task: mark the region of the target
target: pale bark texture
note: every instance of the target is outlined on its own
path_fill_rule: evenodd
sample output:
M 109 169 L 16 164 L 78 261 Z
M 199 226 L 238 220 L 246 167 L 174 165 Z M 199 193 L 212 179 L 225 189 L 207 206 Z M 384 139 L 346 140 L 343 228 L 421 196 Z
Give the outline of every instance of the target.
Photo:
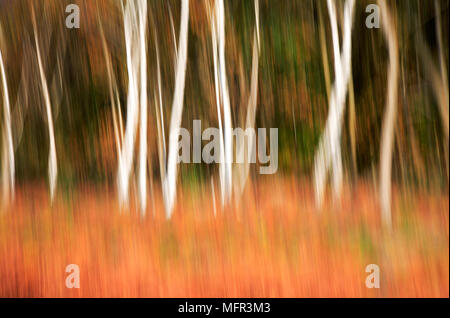
M 167 164 L 167 171 L 163 185 L 164 202 L 167 219 L 171 217 L 176 197 L 176 184 L 178 169 L 177 159 L 178 147 L 178 134 L 181 124 L 184 96 L 185 78 L 187 59 L 188 31 L 189 9 L 189 0 L 182 0 L 180 32 L 176 65 L 175 88 L 173 99 L 169 135 L 169 144 Z
M 252 69 L 251 75 L 250 94 L 248 101 L 245 125 L 245 129 L 249 128 L 254 130 L 255 124 L 257 103 L 258 81 L 259 48 L 260 47 L 259 40 L 259 2 L 256 0 L 255 3 L 256 26 L 253 38 Z M 244 158 L 244 164 L 237 164 L 237 179 L 234 183 L 235 187 L 236 199 L 239 199 L 243 192 L 248 178 L 249 172 L 251 152 L 256 141 L 254 136 L 248 140 L 247 153 L 244 140 L 241 144 L 237 143 L 236 148 L 237 158 Z
M 57 162 L 55 141 L 54 132 L 52 111 L 49 92 L 47 82 L 43 68 L 40 50 L 36 24 L 36 23 L 33 11 L 33 19 L 34 37 L 35 41 L 38 64 L 42 88 L 42 93 L 43 93 L 46 112 L 49 135 L 49 150 L 48 171 L 50 191 L 50 195 L 51 201 L 53 201 L 55 189 L 56 189 L 57 175 Z
M 140 140 L 138 168 L 138 195 L 140 206 L 141 214 L 145 214 L 147 197 L 146 199 L 147 185 L 146 173 L 147 151 L 147 76 L 146 49 L 147 7 L 147 2 L 143 0 L 137 1 L 128 1 L 123 9 L 127 67 L 128 77 L 127 114 L 124 138 L 119 152 L 118 169 L 118 192 L 119 202 L 122 207 L 128 205 L 129 197 L 129 189 L 130 175 L 132 170 L 135 150 L 135 141 L 139 123 L 139 136 Z
M 392 223 L 391 218 L 391 180 L 392 158 L 394 139 L 394 131 L 397 114 L 398 102 L 399 59 L 398 52 L 398 43 L 395 23 L 385 0 L 379 0 L 382 26 L 388 46 L 389 54 L 389 63 L 387 85 L 387 93 L 385 111 L 382 127 L 382 132 L 380 146 L 380 178 L 379 185 L 382 220 L 385 225 L 390 228 Z
M 341 134 L 343 117 L 347 92 L 351 69 L 351 40 L 354 4 L 355 0 L 347 0 L 344 5 L 343 34 L 343 48 L 341 53 L 340 47 L 337 20 L 337 15 L 334 1 L 328 0 L 327 4 L 329 13 L 331 26 L 334 58 L 335 78 L 329 98 L 329 112 L 324 132 L 321 137 L 315 157 L 314 170 L 314 175 L 316 204 L 319 209 L 322 205 L 328 171 L 332 171 L 333 191 L 334 197 L 338 198 L 340 195 L 343 179 L 341 151 Z
M 9 97 L 8 86 L 2 52 L 0 48 L 0 66 L 2 83 L 3 99 L 3 112 L 4 120 L 2 134 L 2 186 L 3 198 L 2 203 L 7 204 L 10 200 L 14 198 L 15 170 L 14 149 L 11 128 L 11 114 Z

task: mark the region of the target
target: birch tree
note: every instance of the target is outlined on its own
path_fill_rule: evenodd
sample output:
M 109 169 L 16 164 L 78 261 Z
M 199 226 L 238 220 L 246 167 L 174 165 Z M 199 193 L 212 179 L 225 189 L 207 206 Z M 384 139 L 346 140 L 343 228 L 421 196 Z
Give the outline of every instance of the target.
M 147 51 L 146 47 L 147 39 L 147 1 L 142 1 L 139 12 L 139 40 L 140 44 L 139 48 L 140 60 L 140 127 L 139 136 L 140 134 L 139 158 L 139 170 L 138 172 L 139 198 L 141 213 L 144 213 L 146 209 L 147 197 L 147 121 L 147 59 L 146 61 Z
M 49 149 L 48 172 L 50 189 L 50 193 L 51 201 L 53 201 L 55 189 L 56 189 L 57 175 L 57 161 L 55 141 L 54 133 L 53 120 L 52 110 L 48 86 L 42 62 L 36 23 L 35 15 L 33 9 L 32 19 L 37 58 L 42 90 L 46 112 L 49 135 Z
M 14 196 L 14 180 L 15 168 L 14 151 L 11 127 L 11 115 L 10 104 L 7 80 L 2 51 L 1 46 L 0 47 L 0 68 L 2 85 L 3 107 L 3 118 L 2 141 L 2 170 L 3 204 L 8 203 Z M 0 38 L 0 45 L 2 42 Z M 2 36 L 1 32 L 0 36 Z
M 225 179 L 226 171 L 224 151 L 224 138 L 222 121 L 221 108 L 221 90 L 219 82 L 218 57 L 217 29 L 216 14 L 215 6 L 211 13 L 211 25 L 212 39 L 213 55 L 214 75 L 214 79 L 216 102 L 217 111 L 218 119 L 218 123 L 220 135 L 219 136 L 219 174 L 221 197 L 221 201 L 223 207 L 226 200 L 227 194 L 227 190 L 225 184 Z
M 15 106 L 11 110 L 5 67 L 1 50 L 0 51 L 0 68 L 3 91 L 4 115 L 4 124 L 2 134 L 3 143 L 2 160 L 2 170 L 3 198 L 5 203 L 14 197 L 15 159 L 14 153 L 20 142 L 23 135 L 24 121 L 29 106 L 33 101 L 31 96 L 38 96 L 41 89 L 44 100 L 44 114 L 49 130 L 49 142 L 50 140 L 48 169 L 51 200 L 53 200 L 57 176 L 57 165 L 53 123 L 53 117 L 57 112 L 63 96 L 64 84 L 62 73 L 67 41 L 62 32 L 63 22 L 57 23 L 56 28 L 50 28 L 46 25 L 37 25 L 35 16 L 34 5 L 31 5 L 31 15 L 34 38 L 25 37 L 22 42 L 22 65 L 19 84 L 16 95 Z M 55 61 L 52 66 L 53 70 L 48 86 L 44 70 L 43 58 L 48 57 L 52 48 L 54 51 Z M 56 47 L 51 47 L 50 38 L 56 38 L 57 43 Z M 35 84 L 36 80 L 35 73 L 38 77 L 38 82 L 42 84 L 40 89 Z M 38 63 L 28 63 L 36 58 Z M 45 10 L 41 15 L 42 19 L 45 14 Z M 39 37 L 45 39 L 39 42 Z
M 232 163 L 233 159 L 232 136 L 232 125 L 230 103 L 226 71 L 225 50 L 225 21 L 224 4 L 223 0 L 216 0 L 213 8 L 210 13 L 211 17 L 212 40 L 213 52 L 214 72 L 216 99 L 220 137 L 219 145 L 220 151 L 219 157 L 220 159 L 219 173 L 220 179 L 222 206 L 228 203 L 231 198 L 232 182 Z
M 333 191 L 334 197 L 338 197 L 341 191 L 343 175 L 342 169 L 341 146 L 341 134 L 343 117 L 347 92 L 351 69 L 351 35 L 353 18 L 354 0 L 347 0 L 344 5 L 343 34 L 343 48 L 341 53 L 340 47 L 337 20 L 337 15 L 334 1 L 328 0 L 327 3 L 330 19 L 334 58 L 335 80 L 332 87 L 329 98 L 329 112 L 324 132 L 321 137 L 315 156 L 314 170 L 315 192 L 316 202 L 318 207 L 322 206 L 327 174 L 331 170 L 333 179 Z
M 260 48 L 259 38 L 260 40 L 259 31 L 259 1 L 255 0 L 255 12 L 256 24 L 253 39 L 251 78 L 250 91 L 250 95 L 248 99 L 247 110 L 245 124 L 245 129 L 254 129 L 255 123 L 257 102 L 258 80 L 258 68 Z M 251 154 L 255 145 L 255 137 L 253 134 L 248 137 L 248 148 L 249 152 L 245 154 L 245 144 L 243 139 L 241 143 L 236 143 L 236 148 L 237 158 L 244 158 L 244 164 L 238 164 L 236 169 L 237 179 L 234 183 L 236 199 L 240 197 L 245 187 L 249 172 L 249 166 Z
M 145 215 L 146 203 L 146 170 L 147 148 L 147 87 L 146 40 L 147 14 L 147 1 L 143 0 L 126 2 L 125 9 L 122 5 L 124 20 L 124 26 L 128 80 L 127 113 L 125 132 L 122 145 L 119 152 L 118 169 L 118 184 L 119 202 L 121 206 L 128 204 L 129 181 L 133 164 L 135 140 L 138 126 L 138 121 L 140 126 L 139 135 L 140 139 L 138 180 L 139 188 L 138 190 L 141 213 Z
M 172 105 L 172 109 L 169 132 L 169 138 L 167 163 L 165 159 L 166 157 L 165 150 L 163 154 L 164 163 L 160 165 L 161 172 L 164 204 L 167 218 L 171 217 L 176 197 L 176 185 L 178 169 L 177 156 L 178 158 L 178 136 L 181 124 L 184 96 L 185 78 L 187 59 L 188 31 L 189 9 L 189 0 L 181 0 L 181 20 L 177 53 L 175 80 L 175 86 Z M 160 74 L 158 76 L 159 96 L 161 99 Z M 159 74 L 159 56 L 158 58 L 158 74 Z M 160 115 L 162 120 L 162 106 Z M 163 103 L 160 98 L 160 105 Z M 163 128 L 163 123 L 161 119 L 162 126 Z
M 398 55 L 398 43 L 395 24 L 388 8 L 385 0 L 379 0 L 382 26 L 388 46 L 389 54 L 389 61 L 386 104 L 383 121 L 380 148 L 380 181 L 379 186 L 382 215 L 383 222 L 389 227 L 391 227 L 391 180 L 392 158 L 394 135 L 394 128 L 397 115 L 398 91 L 399 66 Z

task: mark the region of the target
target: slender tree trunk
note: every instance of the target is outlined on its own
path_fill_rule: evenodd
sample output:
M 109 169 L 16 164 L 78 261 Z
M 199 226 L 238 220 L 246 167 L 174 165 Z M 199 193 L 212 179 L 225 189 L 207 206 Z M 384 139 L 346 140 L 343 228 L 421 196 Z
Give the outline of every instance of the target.
M 137 45 L 133 35 L 136 32 L 137 20 L 134 1 L 128 1 L 123 11 L 124 21 L 124 27 L 126 51 L 126 56 L 128 76 L 127 114 L 125 129 L 125 133 L 122 147 L 120 151 L 118 171 L 118 192 L 119 202 L 121 206 L 128 205 L 129 196 L 128 194 L 130 173 L 132 168 L 134 152 L 134 145 L 137 127 L 139 106 L 138 103 L 138 85 L 137 81 L 138 65 L 138 56 L 136 55 Z
M 345 103 L 351 69 L 351 35 L 353 16 L 354 0 L 346 0 L 344 8 L 343 43 L 343 48 L 342 53 L 340 50 L 336 10 L 333 0 L 328 0 L 327 4 L 330 18 L 332 33 L 335 73 L 335 82 L 330 93 L 329 104 L 329 113 L 326 124 L 325 130 L 321 138 L 315 157 L 314 173 L 316 202 L 319 209 L 322 204 L 327 174 L 330 169 L 333 173 L 333 191 L 335 199 L 339 197 L 342 185 L 343 174 L 342 169 L 341 148 L 340 141 Z
M 128 1 L 123 11 L 128 77 L 127 115 L 125 133 L 119 155 L 118 178 L 118 184 L 119 202 L 121 206 L 128 205 L 129 180 L 133 164 L 135 142 L 139 121 L 139 133 L 140 141 L 138 167 L 138 194 L 141 213 L 145 215 L 146 203 L 147 181 L 146 177 L 147 151 L 147 78 L 146 45 L 147 9 L 147 2 L 143 0 L 137 1 Z
M 14 152 L 11 128 L 11 119 L 9 95 L 4 63 L 1 48 L 0 51 L 0 66 L 2 81 L 3 94 L 4 122 L 2 136 L 2 175 L 3 197 L 3 204 L 7 203 L 14 198 L 15 169 L 14 156 Z
M 139 153 L 139 173 L 138 177 L 139 191 L 139 198 L 141 214 L 145 215 L 147 200 L 147 63 L 146 59 L 147 53 L 146 47 L 147 39 L 146 33 L 147 25 L 147 1 L 145 0 L 140 2 L 139 15 L 140 60 L 140 127 L 139 136 L 140 140 Z
M 42 63 L 41 58 L 39 43 L 35 18 L 33 10 L 33 16 L 32 14 L 35 42 L 37 55 L 39 71 L 41 80 L 42 88 L 46 109 L 47 119 L 49 134 L 49 144 L 50 142 L 49 150 L 48 173 L 49 177 L 50 193 L 51 201 L 53 201 L 55 189 L 56 189 L 57 175 L 57 162 L 55 142 L 53 122 L 51 105 L 49 92 L 45 75 Z
M 175 88 L 172 106 L 172 111 L 170 124 L 168 156 L 167 171 L 166 178 L 163 185 L 164 201 L 167 219 L 171 217 L 172 212 L 176 196 L 176 186 L 178 163 L 177 165 L 178 143 L 178 135 L 182 117 L 185 81 L 185 77 L 187 58 L 188 32 L 189 6 L 189 0 L 182 0 L 181 13 L 180 35 L 179 40 L 177 58 L 176 69 Z
M 226 194 L 225 179 L 226 171 L 224 149 L 224 138 L 222 122 L 221 107 L 221 88 L 219 80 L 218 53 L 217 32 L 217 18 L 216 11 L 217 10 L 213 9 L 211 15 L 211 21 L 213 54 L 214 74 L 215 93 L 218 118 L 218 122 L 220 135 L 219 146 L 219 156 L 220 160 L 219 167 L 219 175 L 221 195 L 221 201 L 222 207 L 226 204 Z
M 157 82 L 158 98 L 155 94 L 155 108 L 157 125 L 158 137 L 157 143 L 158 147 L 158 157 L 159 161 L 160 171 L 161 184 L 164 186 L 166 175 L 166 167 L 167 163 L 166 158 L 167 155 L 165 137 L 165 130 L 164 117 L 162 103 L 162 96 L 161 77 L 159 55 L 159 47 L 157 37 L 155 32 L 154 38 L 156 54 L 157 74 Z M 165 192 L 162 193 L 165 195 Z
M 391 180 L 392 158 L 394 135 L 394 128 L 397 115 L 399 66 L 398 55 L 398 43 L 396 30 L 396 26 L 394 22 L 385 0 L 379 0 L 379 4 L 381 11 L 381 19 L 385 37 L 388 43 L 389 55 L 388 86 L 384 118 L 382 128 L 381 142 L 380 147 L 380 182 L 379 186 L 382 215 L 382 221 L 391 229 Z
M 228 84 L 226 72 L 225 53 L 225 21 L 224 4 L 223 0 L 215 0 L 215 10 L 217 22 L 218 44 L 218 51 L 219 73 L 222 105 L 224 120 L 224 144 L 225 166 L 224 187 L 225 185 L 225 202 L 229 201 L 231 197 L 232 179 L 232 163 L 233 159 L 232 136 L 232 125 L 230 103 L 228 88 Z
M 250 90 L 250 95 L 248 100 L 245 126 L 246 128 L 254 129 L 255 124 L 257 101 L 258 79 L 259 49 L 259 2 L 256 0 L 255 3 L 256 27 L 254 33 L 253 42 L 252 68 Z M 238 180 L 235 182 L 237 190 L 236 197 L 239 198 L 244 190 L 249 173 L 250 158 L 249 153 L 246 153 L 245 145 L 245 141 L 241 144 L 236 144 L 236 151 L 238 159 L 244 157 L 244 163 L 238 166 Z M 256 141 L 253 135 L 253 138 L 249 138 L 248 143 L 248 151 L 252 151 L 254 144 Z
M 351 153 L 353 173 L 353 178 L 356 178 L 357 174 L 356 145 L 356 120 L 355 99 L 354 92 L 353 77 L 350 71 L 349 86 L 349 129 L 351 149 Z
M 215 87 L 220 137 L 220 156 L 219 172 L 221 188 L 221 201 L 223 206 L 228 203 L 231 198 L 232 180 L 232 162 L 233 158 L 232 137 L 232 125 L 230 103 L 228 88 L 228 84 L 226 72 L 225 53 L 225 17 L 223 0 L 216 0 L 211 14 L 212 27 L 212 36 L 214 69 Z

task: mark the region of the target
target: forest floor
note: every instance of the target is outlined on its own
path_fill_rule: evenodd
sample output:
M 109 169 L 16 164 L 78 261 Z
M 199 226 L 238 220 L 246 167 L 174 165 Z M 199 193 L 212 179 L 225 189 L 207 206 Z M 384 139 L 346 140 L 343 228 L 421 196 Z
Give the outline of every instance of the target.
M 214 212 L 211 188 L 192 185 L 179 190 L 176 207 L 171 220 L 165 220 L 160 190 L 155 187 L 144 218 L 139 215 L 134 197 L 127 212 L 119 210 L 114 190 L 83 186 L 73 190 L 59 188 L 54 204 L 50 206 L 48 190 L 45 185 L 28 184 L 17 187 L 15 201 L 0 213 L 0 297 L 449 297 L 449 191 L 424 192 L 393 188 L 393 229 L 389 231 L 382 227 L 376 193 L 371 184 L 361 181 L 354 187 L 346 186 L 339 202 L 328 201 L 320 212 L 315 209 L 313 190 L 310 183 L 292 178 L 264 179 L 248 186 L 240 202 L 227 209 Z M 377 264 L 380 270 L 380 288 L 369 289 L 365 285 L 367 264 Z M 66 289 L 67 264 L 78 264 L 80 271 L 80 289 Z M 221 207 L 217 188 L 216 206 Z

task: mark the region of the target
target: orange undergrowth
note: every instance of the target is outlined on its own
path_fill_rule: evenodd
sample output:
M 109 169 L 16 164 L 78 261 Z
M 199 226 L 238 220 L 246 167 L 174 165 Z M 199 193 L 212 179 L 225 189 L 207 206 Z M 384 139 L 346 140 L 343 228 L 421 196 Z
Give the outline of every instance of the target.
M 5 297 L 449 297 L 449 193 L 427 193 L 395 189 L 393 208 L 393 228 L 390 233 L 381 225 L 377 200 L 373 187 L 365 182 L 346 187 L 339 202 L 328 202 L 320 212 L 315 209 L 313 191 L 310 182 L 281 177 L 261 180 L 248 185 L 242 199 L 224 210 L 220 209 L 220 197 L 215 197 L 218 206 L 215 217 L 210 186 L 180 187 L 177 204 L 171 221 L 165 220 L 160 191 L 154 187 L 145 219 L 139 215 L 133 195 L 128 210 L 119 211 L 114 189 L 84 186 L 73 190 L 60 188 L 55 202 L 50 206 L 46 185 L 25 185 L 18 188 L 14 202 L 0 213 L 0 296 Z M 376 263 L 380 268 L 381 285 L 379 289 L 368 289 L 365 285 L 366 275 L 365 266 Z M 65 285 L 67 264 L 78 264 L 80 269 L 80 289 L 68 289 Z

